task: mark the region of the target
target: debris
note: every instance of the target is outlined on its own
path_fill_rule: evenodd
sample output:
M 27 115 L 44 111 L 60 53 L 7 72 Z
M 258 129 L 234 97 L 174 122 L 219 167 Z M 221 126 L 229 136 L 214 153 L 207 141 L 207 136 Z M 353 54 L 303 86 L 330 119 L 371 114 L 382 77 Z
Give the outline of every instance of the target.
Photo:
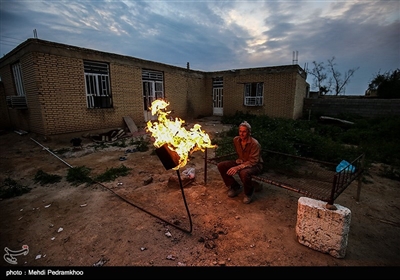
M 52 237 L 51 240 L 55 240 L 55 237 Z
M 29 132 L 27 132 L 23 130 L 15 130 L 14 132 L 20 135 L 24 135 L 28 133 Z
M 20 220 L 24 217 L 22 215 L 18 220 Z
M 187 178 L 192 179 L 195 177 L 195 168 L 188 168 L 181 173 L 187 177 Z
M 124 157 L 120 157 L 119 159 L 120 161 L 124 161 L 128 158 Z
M 113 142 L 125 136 L 125 133 L 123 129 L 119 128 L 118 129 L 110 130 L 110 131 L 106 133 L 90 135 L 92 141 L 97 142 Z
M 51 204 L 47 204 L 49 205 L 44 206 L 44 208 L 47 208 L 51 206 Z
M 168 255 L 166 258 L 166 259 L 171 260 L 175 260 L 176 259 L 175 256 L 171 255 Z
M 63 229 L 64 228 L 60 227 L 57 232 L 58 232 L 58 233 L 63 231 Z
M 168 180 L 167 186 L 173 188 L 178 188 L 180 187 L 180 183 L 182 183 L 183 188 L 184 187 L 194 182 L 195 180 L 195 178 L 191 179 L 189 177 L 185 176 L 182 177 L 180 182 L 178 176 L 172 175 Z
M 121 182 L 119 182 L 118 181 L 117 186 L 120 186 L 124 184 Z
M 141 247 L 140 250 L 143 251 L 148 249 L 145 247 Z
M 83 204 L 81 204 L 80 207 L 83 207 L 87 206 L 87 203 Z
M 93 266 L 100 267 L 98 266 L 102 266 L 108 261 L 106 259 L 102 257 L 100 260 L 93 264 Z
M 168 237 L 172 237 L 172 234 L 170 232 L 166 232 L 165 235 Z
M 132 118 L 128 116 L 124 116 L 123 118 L 129 130 L 132 134 L 138 131 L 138 129 L 136 125 L 132 119 Z
M 35 259 L 39 259 L 43 256 L 40 254 L 36 256 Z

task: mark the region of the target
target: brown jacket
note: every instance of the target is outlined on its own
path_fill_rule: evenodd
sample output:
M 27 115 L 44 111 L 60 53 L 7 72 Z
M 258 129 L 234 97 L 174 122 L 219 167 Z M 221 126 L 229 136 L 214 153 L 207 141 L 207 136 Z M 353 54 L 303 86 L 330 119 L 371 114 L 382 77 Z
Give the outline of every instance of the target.
M 261 146 L 258 141 L 254 138 L 250 136 L 249 135 L 249 140 L 246 144 L 244 149 L 243 149 L 241 144 L 241 140 L 239 136 L 235 136 L 233 140 L 235 150 L 238 156 L 238 159 L 240 159 L 244 162 L 241 164 L 241 168 L 250 167 L 254 166 L 258 164 L 262 164 L 263 162 L 261 154 Z

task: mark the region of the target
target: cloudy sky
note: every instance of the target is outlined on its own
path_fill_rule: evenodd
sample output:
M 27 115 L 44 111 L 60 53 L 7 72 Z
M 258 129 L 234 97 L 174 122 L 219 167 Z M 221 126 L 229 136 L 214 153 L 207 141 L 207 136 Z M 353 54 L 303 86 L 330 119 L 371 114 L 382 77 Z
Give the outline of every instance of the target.
M 83 0 L 79 1 L 71 0 L 0 0 L 0 56 L 6 54 L 26 39 L 34 37 L 34 30 L 40 39 L 129 56 L 184 67 L 189 61 L 191 70 L 212 71 L 246 68 L 276 66 L 293 64 L 294 58 L 301 67 L 312 70 L 314 61 L 327 67 L 328 61 L 334 57 L 335 69 L 344 75 L 349 69 L 357 69 L 345 89 L 345 95 L 364 95 L 370 81 L 379 73 L 385 73 L 400 68 L 400 0 L 337 0 L 243 0 L 239 1 L 207 0 L 166 0 L 162 1 L 150 0 Z M 313 80 L 310 74 L 307 80 L 312 86 Z

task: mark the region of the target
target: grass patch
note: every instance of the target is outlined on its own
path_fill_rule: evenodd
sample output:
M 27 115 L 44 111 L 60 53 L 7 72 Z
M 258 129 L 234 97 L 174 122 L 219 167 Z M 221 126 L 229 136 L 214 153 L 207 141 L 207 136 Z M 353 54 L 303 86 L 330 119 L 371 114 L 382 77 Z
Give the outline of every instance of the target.
M 41 170 L 38 170 L 34 178 L 35 183 L 40 183 L 40 185 L 53 184 L 61 181 L 62 177 L 58 175 L 50 174 L 48 174 Z
M 94 182 L 92 178 L 89 175 L 91 171 L 91 169 L 85 166 L 80 166 L 78 167 L 73 167 L 69 169 L 67 175 L 66 180 L 72 184 L 73 185 L 79 185 L 85 183 L 88 185 L 92 184 Z
M 101 182 L 107 182 L 112 181 L 121 176 L 125 176 L 128 175 L 128 174 L 131 169 L 123 165 L 119 166 L 121 167 L 115 168 L 110 168 L 106 170 L 106 172 L 96 177 L 95 180 Z
M 13 197 L 20 196 L 31 191 L 31 188 L 18 184 L 16 181 L 8 177 L 3 181 L 3 183 L 0 190 L 0 198 L 4 199 Z
M 138 140 L 132 141 L 131 140 L 131 144 L 136 145 L 136 149 L 140 152 L 144 152 L 149 150 L 149 142 L 144 139 L 141 136 Z

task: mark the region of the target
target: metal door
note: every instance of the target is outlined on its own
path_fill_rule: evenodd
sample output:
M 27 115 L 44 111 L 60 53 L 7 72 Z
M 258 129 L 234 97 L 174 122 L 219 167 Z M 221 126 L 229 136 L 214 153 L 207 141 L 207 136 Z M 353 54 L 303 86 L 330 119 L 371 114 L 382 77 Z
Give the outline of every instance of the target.
M 221 77 L 217 77 L 219 78 L 213 78 L 213 115 L 220 116 L 224 115 L 223 114 L 223 78 Z

